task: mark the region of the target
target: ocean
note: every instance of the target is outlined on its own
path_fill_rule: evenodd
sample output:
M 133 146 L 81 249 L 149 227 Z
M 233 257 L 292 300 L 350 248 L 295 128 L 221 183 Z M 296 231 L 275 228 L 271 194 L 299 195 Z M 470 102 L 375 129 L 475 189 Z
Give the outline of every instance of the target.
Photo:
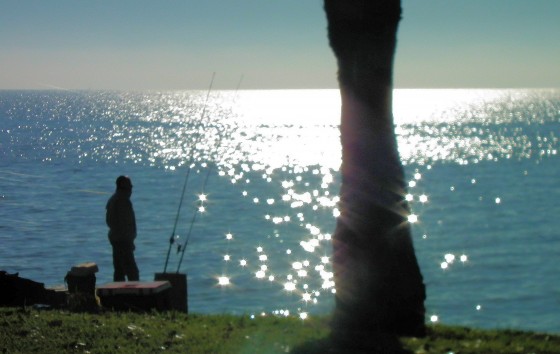
M 132 199 L 137 218 L 136 256 L 142 280 L 153 280 L 154 273 L 163 272 L 169 250 L 168 272 L 187 273 L 189 312 L 280 315 L 327 314 L 334 308 L 330 239 L 336 223 L 340 157 L 339 123 L 340 101 L 338 90 L 276 90 L 133 92 L 51 90 L 47 91 L 0 91 L 0 269 L 52 286 L 63 284 L 66 273 L 75 263 L 92 262 L 98 263 L 97 284 L 112 281 L 111 249 L 107 239 L 104 205 L 114 190 L 116 176 L 129 175 L 135 185 Z M 560 196 L 559 179 L 560 89 L 472 90 L 434 90 L 396 89 L 394 95 L 394 113 L 400 153 L 407 174 L 409 202 L 417 219 L 412 225 L 414 243 L 427 288 L 427 321 L 487 328 L 508 328 L 560 333 L 560 289 L 558 260 L 560 255 Z

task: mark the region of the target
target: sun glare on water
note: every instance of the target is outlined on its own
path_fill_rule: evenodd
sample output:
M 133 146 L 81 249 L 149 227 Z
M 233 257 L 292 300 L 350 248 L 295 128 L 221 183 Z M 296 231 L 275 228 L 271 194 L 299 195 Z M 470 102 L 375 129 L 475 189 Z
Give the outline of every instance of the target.
M 41 227 L 41 220 L 60 220 L 101 203 L 102 176 L 124 168 L 135 174 L 139 188 L 136 197 L 141 234 L 138 240 L 139 260 L 145 269 L 159 269 L 162 255 L 155 245 L 155 237 L 175 245 L 179 257 L 187 249 L 184 266 L 192 280 L 192 300 L 205 311 L 226 311 L 306 317 L 314 313 L 327 313 L 332 307 L 335 290 L 332 245 L 337 218 L 344 214 L 339 199 L 341 176 L 340 95 L 338 90 L 211 91 L 206 101 L 206 92 L 101 92 L 89 91 L 80 92 L 34 92 L 2 93 L 6 139 L 0 153 L 7 158 L 4 170 L 14 170 L 18 175 L 3 175 L 5 214 L 18 217 L 4 230 L 8 264 L 30 271 L 33 276 L 59 279 L 54 266 L 42 272 L 17 254 L 38 255 L 54 265 L 62 261 L 38 246 L 51 228 Z M 544 198 L 531 204 L 529 197 L 537 196 L 539 188 L 524 189 L 522 198 L 513 191 L 542 177 L 544 190 L 557 173 L 543 174 L 555 167 L 560 139 L 558 131 L 559 90 L 394 90 L 394 119 L 400 157 L 406 172 L 403 196 L 409 207 L 402 216 L 403 226 L 410 226 L 423 273 L 432 291 L 427 302 L 432 321 L 448 321 L 450 311 L 461 313 L 460 305 L 450 308 L 453 301 L 465 301 L 465 293 L 454 292 L 453 287 L 481 283 L 492 276 L 491 266 L 531 261 L 522 247 L 511 254 L 507 243 L 493 253 L 483 252 L 501 232 L 509 232 L 516 241 L 537 233 L 541 243 L 546 241 L 554 218 L 537 211 Z M 95 248 L 107 246 L 103 238 L 92 239 L 92 247 L 80 247 L 84 234 L 73 235 L 71 224 L 55 222 L 52 227 L 69 231 L 60 252 L 70 255 L 73 246 L 96 257 Z M 169 218 L 173 219 L 184 176 L 191 173 L 177 233 L 169 237 Z M 464 307 L 490 318 L 496 307 L 481 298 L 474 298 Z M 510 280 L 519 300 L 527 303 L 540 297 L 522 296 L 527 289 L 515 289 L 516 278 L 506 277 L 491 284 Z M 104 229 L 104 224 L 86 214 L 83 221 Z M 515 206 L 521 204 L 534 213 L 517 213 Z M 547 255 L 530 265 L 538 265 L 554 258 Z M 73 183 L 62 183 L 55 177 L 62 174 Z M 66 200 L 79 198 L 81 209 Z M 27 178 L 18 172 L 41 175 Z M 50 195 L 59 201 L 54 209 Z M 525 220 L 537 220 L 525 228 Z M 32 235 L 18 241 L 17 235 Z M 41 184 L 39 188 L 17 188 Z M 552 210 L 550 202 L 543 210 Z
M 228 231 L 223 233 L 224 251 L 221 257 L 224 264 L 222 276 L 217 279 L 222 288 L 229 288 L 241 274 L 250 274 L 253 280 L 276 286 L 284 295 L 298 297 L 297 309 L 290 312 L 306 317 L 310 308 L 335 292 L 334 278 L 331 261 L 331 233 L 341 212 L 338 207 L 339 168 L 341 161 L 340 130 L 340 98 L 338 90 L 289 90 L 283 91 L 241 91 L 234 100 L 231 95 L 215 99 L 218 107 L 232 107 L 220 110 L 218 115 L 209 115 L 207 124 L 197 128 L 177 126 L 176 136 L 204 136 L 188 145 L 181 139 L 154 139 L 160 146 L 152 158 L 166 159 L 168 169 L 201 165 L 209 160 L 215 163 L 216 173 L 238 189 L 240 199 L 263 211 L 261 216 L 270 228 L 259 230 L 263 237 L 258 245 L 236 246 L 244 243 L 244 235 Z M 449 161 L 462 165 L 512 156 L 517 148 L 524 155 L 523 138 L 505 136 L 497 137 L 480 128 L 491 117 L 505 92 L 498 90 L 394 90 L 395 131 L 403 164 L 416 166 L 406 182 L 407 192 L 403 197 L 411 207 L 405 221 L 420 231 L 418 239 L 430 240 L 429 230 L 424 230 L 423 212 L 432 202 L 431 195 L 425 190 L 426 174 L 438 161 Z M 437 263 L 443 272 L 468 263 L 467 253 L 449 250 Z M 212 214 L 212 194 L 199 193 L 199 213 Z M 493 201 L 498 206 L 504 204 L 503 196 L 494 196 Z M 186 156 L 196 156 L 192 161 L 183 162 Z M 188 117 L 187 113 L 178 112 L 178 117 Z M 453 193 L 457 187 L 453 184 L 448 192 Z M 318 223 L 318 215 L 325 219 Z

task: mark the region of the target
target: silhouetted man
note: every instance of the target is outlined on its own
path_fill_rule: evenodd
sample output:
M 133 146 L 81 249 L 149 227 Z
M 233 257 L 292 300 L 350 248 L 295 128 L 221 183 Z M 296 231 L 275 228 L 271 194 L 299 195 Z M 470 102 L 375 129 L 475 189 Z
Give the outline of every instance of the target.
M 125 281 L 125 277 L 130 281 L 139 281 L 139 271 L 134 256 L 135 247 L 134 242 L 137 233 L 136 228 L 135 214 L 130 199 L 132 192 L 132 184 L 130 178 L 126 176 L 119 176 L 116 181 L 116 191 L 107 202 L 106 211 L 106 222 L 109 228 L 108 237 L 112 246 L 113 254 L 114 275 L 113 277 L 114 281 Z

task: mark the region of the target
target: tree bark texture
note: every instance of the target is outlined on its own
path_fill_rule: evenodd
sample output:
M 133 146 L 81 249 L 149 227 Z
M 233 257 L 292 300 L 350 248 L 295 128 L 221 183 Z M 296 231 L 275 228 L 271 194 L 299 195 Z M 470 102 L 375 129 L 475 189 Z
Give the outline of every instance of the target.
M 325 0 L 329 40 L 338 62 L 338 77 L 342 102 L 341 114 L 342 182 L 340 193 L 340 214 L 333 239 L 333 262 L 336 286 L 336 304 L 332 325 L 333 335 L 356 339 L 379 333 L 419 336 L 424 334 L 425 288 L 414 250 L 408 216 L 410 212 L 405 198 L 406 190 L 404 171 L 399 156 L 392 114 L 392 72 L 398 26 L 401 16 L 400 0 Z

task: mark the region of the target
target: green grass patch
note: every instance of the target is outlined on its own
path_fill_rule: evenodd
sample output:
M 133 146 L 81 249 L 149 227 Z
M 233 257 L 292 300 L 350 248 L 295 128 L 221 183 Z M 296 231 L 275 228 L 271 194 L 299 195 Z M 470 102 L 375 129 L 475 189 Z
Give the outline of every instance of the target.
M 271 316 L 257 317 L 226 315 L 203 315 L 168 312 L 133 313 L 127 312 L 78 313 L 59 310 L 44 310 L 1 308 L 0 313 L 0 353 L 222 353 L 256 353 L 323 352 L 328 347 L 329 327 L 327 317 L 312 317 L 303 321 L 296 318 L 282 318 Z M 560 353 L 560 336 L 527 332 L 500 330 L 478 330 L 460 327 L 432 326 L 426 338 L 402 338 L 403 346 L 414 353 Z

